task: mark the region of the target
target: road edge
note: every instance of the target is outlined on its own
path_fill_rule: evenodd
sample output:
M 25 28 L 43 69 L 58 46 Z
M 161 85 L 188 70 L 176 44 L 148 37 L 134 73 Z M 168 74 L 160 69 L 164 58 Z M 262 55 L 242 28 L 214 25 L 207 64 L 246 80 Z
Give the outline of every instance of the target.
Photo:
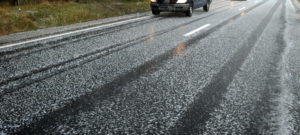
M 300 2 L 297 0 L 291 0 L 291 1 L 293 5 L 296 9 L 298 11 L 300 11 Z
M 78 30 L 87 28 L 92 27 L 108 24 L 131 19 L 142 17 L 151 15 L 150 11 L 145 11 L 147 12 L 135 13 L 122 16 L 112 17 L 102 19 L 94 20 L 86 22 L 73 24 L 69 25 L 54 27 L 47 28 L 29 31 L 15 33 L 7 35 L 0 36 L 0 46 L 2 46 L 6 44 L 16 43 L 32 39 L 44 37 L 52 35 L 64 33 Z

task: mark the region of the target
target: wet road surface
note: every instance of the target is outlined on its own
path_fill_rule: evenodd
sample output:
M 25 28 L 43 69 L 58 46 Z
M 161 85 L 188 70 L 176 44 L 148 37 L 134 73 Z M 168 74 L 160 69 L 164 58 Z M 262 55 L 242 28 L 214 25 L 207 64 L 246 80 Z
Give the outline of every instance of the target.
M 253 0 L 243 1 L 213 0 L 210 12 L 205 12 L 201 9 L 196 9 L 191 18 L 179 13 L 163 13 L 158 16 L 147 16 L 122 23 L 112 24 L 29 42 L 12 45 L 2 45 L 0 52 L 0 134 L 154 134 L 279 134 L 300 134 L 300 114 L 300 10 L 289 0 Z

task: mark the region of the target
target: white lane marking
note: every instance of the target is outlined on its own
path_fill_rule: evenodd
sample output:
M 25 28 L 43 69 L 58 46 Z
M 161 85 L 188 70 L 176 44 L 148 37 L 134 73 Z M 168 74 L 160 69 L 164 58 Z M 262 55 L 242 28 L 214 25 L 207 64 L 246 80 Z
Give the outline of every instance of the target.
M 254 2 L 255 4 L 258 3 L 262 2 L 264 0 L 255 0 Z
M 295 11 L 296 11 L 295 7 L 294 6 L 291 1 L 292 0 L 287 0 L 288 2 L 291 6 L 294 12 Z
M 0 49 L 16 46 L 28 43 L 30 43 L 43 40 L 54 38 L 58 37 L 72 34 L 80 32 L 83 32 L 91 30 L 98 29 L 100 28 L 113 26 L 126 23 L 135 21 L 149 18 L 152 16 L 148 16 L 144 17 L 136 18 L 124 21 L 112 23 L 110 24 L 100 25 L 102 26 L 90 27 L 85 29 L 77 30 L 65 33 L 54 35 L 49 36 L 35 39 L 31 40 L 29 40 L 17 43 L 9 44 L 2 46 L 0 46 Z
M 246 9 L 246 7 L 243 7 L 239 9 L 240 11 Z
M 202 26 L 197 29 L 183 35 L 186 37 L 191 35 L 206 28 L 210 26 L 210 24 L 205 24 L 207 25 Z

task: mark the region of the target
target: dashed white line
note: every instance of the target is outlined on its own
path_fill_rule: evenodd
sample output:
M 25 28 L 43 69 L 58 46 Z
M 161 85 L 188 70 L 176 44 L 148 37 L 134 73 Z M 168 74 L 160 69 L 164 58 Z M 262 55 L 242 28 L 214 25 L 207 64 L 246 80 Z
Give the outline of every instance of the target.
M 291 1 L 292 0 L 287 0 L 291 7 L 292 7 L 293 11 L 297 11 L 296 10 L 294 6 Z
M 16 46 L 20 45 L 34 42 L 39 41 L 45 40 L 48 39 L 56 38 L 62 36 L 68 35 L 80 32 L 84 32 L 86 31 L 98 29 L 100 28 L 113 26 L 126 23 L 135 21 L 149 18 L 152 16 L 148 16 L 144 17 L 136 18 L 124 21 L 108 24 L 94 27 L 90 27 L 85 29 L 77 30 L 65 33 L 54 35 L 49 36 L 35 39 L 31 40 L 29 40 L 17 43 L 9 44 L 2 46 L 0 46 L 0 49 Z
M 246 9 L 246 7 L 243 7 L 239 9 L 240 11 Z
M 183 35 L 186 37 L 191 35 L 204 29 L 210 26 L 210 24 L 205 24 L 207 25 L 204 25 L 200 27 L 197 29 Z

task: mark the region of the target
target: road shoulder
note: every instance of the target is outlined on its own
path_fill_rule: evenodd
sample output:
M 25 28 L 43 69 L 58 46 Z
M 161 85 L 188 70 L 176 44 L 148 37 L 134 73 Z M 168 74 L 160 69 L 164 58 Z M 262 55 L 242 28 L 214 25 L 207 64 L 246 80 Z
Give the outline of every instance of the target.
M 298 11 L 300 11 L 300 2 L 297 0 L 291 0 L 291 1 L 293 5 L 296 9 Z

